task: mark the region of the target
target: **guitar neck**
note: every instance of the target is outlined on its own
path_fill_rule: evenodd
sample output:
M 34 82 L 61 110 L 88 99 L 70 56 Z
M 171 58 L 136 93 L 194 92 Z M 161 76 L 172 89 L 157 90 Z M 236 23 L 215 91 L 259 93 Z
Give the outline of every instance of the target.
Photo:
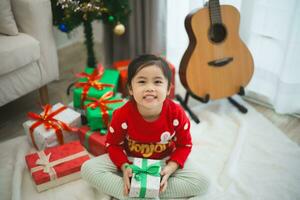
M 222 24 L 222 22 L 220 6 L 219 0 L 209 0 L 209 4 L 208 5 L 210 17 L 211 24 Z

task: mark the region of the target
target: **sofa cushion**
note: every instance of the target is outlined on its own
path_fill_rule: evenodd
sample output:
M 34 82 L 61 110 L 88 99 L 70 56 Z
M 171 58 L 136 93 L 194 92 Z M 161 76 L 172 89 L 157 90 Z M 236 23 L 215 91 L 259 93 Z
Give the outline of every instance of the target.
M 9 0 L 1 0 L 0 3 L 0 33 L 8 35 L 16 35 L 18 34 L 18 30 L 11 7 L 11 1 Z
M 0 75 L 2 75 L 13 71 L 28 64 L 38 60 L 40 57 L 40 46 L 38 41 L 32 37 L 28 35 L 23 33 L 20 33 L 16 36 L 11 36 L 1 35 L 0 33 L 0 45 Z

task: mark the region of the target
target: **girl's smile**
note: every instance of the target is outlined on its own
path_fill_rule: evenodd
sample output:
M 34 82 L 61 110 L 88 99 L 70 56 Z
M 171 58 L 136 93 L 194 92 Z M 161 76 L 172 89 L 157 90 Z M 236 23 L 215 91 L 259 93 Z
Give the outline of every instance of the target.
M 148 95 L 150 94 L 146 95 L 142 98 L 144 99 L 147 100 L 151 100 L 150 101 L 157 98 L 157 96 L 153 95 Z

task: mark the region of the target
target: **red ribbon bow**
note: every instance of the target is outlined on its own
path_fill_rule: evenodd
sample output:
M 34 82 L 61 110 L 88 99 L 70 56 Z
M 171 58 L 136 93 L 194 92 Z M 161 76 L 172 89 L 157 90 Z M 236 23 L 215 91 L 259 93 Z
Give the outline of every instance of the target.
M 108 107 L 107 103 L 108 104 L 122 102 L 124 101 L 121 99 L 109 100 L 113 95 L 114 94 L 112 91 L 108 91 L 110 92 L 106 92 L 100 99 L 88 97 L 87 100 L 90 100 L 94 102 L 89 103 L 83 107 L 85 108 L 85 109 L 89 107 L 93 109 L 99 107 L 102 113 L 103 121 L 107 127 L 109 123 L 109 117 L 108 110 L 110 110 L 113 108 Z
M 34 120 L 36 120 L 36 122 L 31 125 L 29 129 L 32 142 L 35 148 L 38 149 L 37 145 L 36 145 L 33 133 L 35 128 L 42 124 L 43 124 L 46 130 L 48 130 L 52 127 L 55 131 L 59 144 L 63 144 L 64 142 L 63 137 L 62 130 L 71 131 L 75 132 L 77 129 L 69 126 L 65 123 L 59 120 L 53 118 L 54 116 L 60 112 L 61 112 L 67 108 L 66 106 L 63 106 L 56 110 L 52 112 L 52 106 L 48 104 L 42 107 L 44 111 L 43 114 L 37 114 L 32 112 L 28 112 L 28 117 Z
M 84 82 L 77 82 L 75 85 L 76 88 L 78 88 L 82 87 L 83 89 L 81 97 L 82 102 L 86 100 L 88 91 L 90 87 L 93 87 L 97 89 L 98 90 L 103 90 L 104 87 L 112 87 L 113 89 L 114 85 L 112 84 L 108 84 L 99 82 L 99 81 L 102 77 L 104 73 L 104 67 L 101 65 L 99 65 L 98 68 L 95 68 L 92 74 L 89 74 L 85 72 L 83 72 L 76 74 L 77 77 L 82 78 L 86 78 L 88 79 Z

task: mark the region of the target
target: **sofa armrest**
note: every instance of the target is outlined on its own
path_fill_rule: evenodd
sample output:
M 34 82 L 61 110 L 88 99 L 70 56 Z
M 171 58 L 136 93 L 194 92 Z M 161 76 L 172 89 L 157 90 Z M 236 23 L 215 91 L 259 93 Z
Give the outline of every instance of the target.
M 22 32 L 32 36 L 40 42 L 41 53 L 41 57 L 40 61 L 41 63 L 42 83 L 43 85 L 53 80 L 58 79 L 58 63 L 56 47 L 53 35 L 52 16 L 51 4 L 50 0 L 12 0 L 12 8 L 16 22 L 20 32 Z

